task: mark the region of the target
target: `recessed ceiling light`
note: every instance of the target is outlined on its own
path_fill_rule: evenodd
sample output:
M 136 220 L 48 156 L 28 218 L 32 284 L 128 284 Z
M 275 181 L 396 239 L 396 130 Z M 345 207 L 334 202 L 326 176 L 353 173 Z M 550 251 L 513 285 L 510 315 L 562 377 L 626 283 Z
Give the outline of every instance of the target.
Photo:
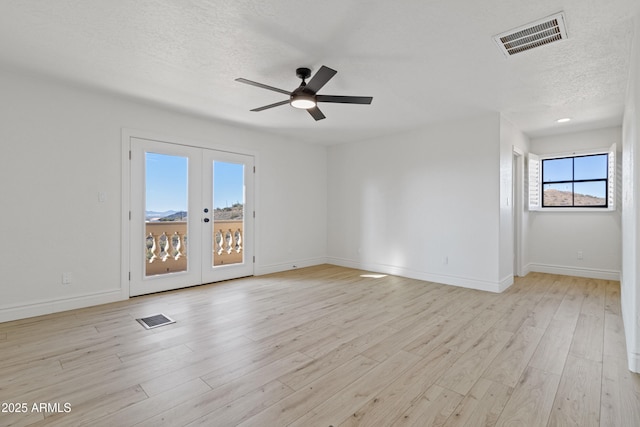
M 565 123 L 570 121 L 572 119 L 568 118 L 562 118 L 555 121 L 558 123 Z

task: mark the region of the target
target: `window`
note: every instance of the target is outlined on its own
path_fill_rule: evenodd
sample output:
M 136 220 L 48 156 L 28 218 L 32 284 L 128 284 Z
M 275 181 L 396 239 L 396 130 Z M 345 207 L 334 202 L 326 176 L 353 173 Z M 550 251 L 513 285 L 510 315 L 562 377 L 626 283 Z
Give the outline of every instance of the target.
M 542 159 L 542 207 L 607 207 L 608 153 L 583 156 L 546 159 Z
M 579 155 L 565 155 L 549 156 L 542 159 L 535 155 L 529 153 L 529 209 L 533 210 L 566 208 L 571 209 L 577 208 L 615 210 L 615 155 L 616 149 L 615 144 L 610 149 L 597 152 L 584 153 Z

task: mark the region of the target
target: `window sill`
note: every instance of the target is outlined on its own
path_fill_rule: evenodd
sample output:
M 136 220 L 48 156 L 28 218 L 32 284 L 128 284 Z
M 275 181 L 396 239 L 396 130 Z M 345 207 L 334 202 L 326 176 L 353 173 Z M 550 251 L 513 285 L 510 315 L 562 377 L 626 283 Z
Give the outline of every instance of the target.
M 614 212 L 617 210 L 614 208 L 569 208 L 565 207 L 565 208 L 560 207 L 556 208 L 548 207 L 543 208 L 529 209 L 529 212 L 586 212 L 607 213 Z

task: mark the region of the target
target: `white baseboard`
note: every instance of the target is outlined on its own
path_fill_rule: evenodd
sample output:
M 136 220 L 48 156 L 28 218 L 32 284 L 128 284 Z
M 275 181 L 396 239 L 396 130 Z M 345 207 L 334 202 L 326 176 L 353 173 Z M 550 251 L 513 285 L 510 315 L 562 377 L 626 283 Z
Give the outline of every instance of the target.
M 293 260 L 283 263 L 274 264 L 266 265 L 256 265 L 254 272 L 256 276 L 275 273 L 286 271 L 298 268 L 310 267 L 327 263 L 327 257 L 316 257 L 318 258 L 313 258 Z
M 628 364 L 628 369 L 632 372 L 640 374 L 640 354 L 631 352 L 627 352 Z
M 526 266 L 524 270 L 528 272 L 537 272 L 562 275 L 571 276 L 583 277 L 597 279 L 611 280 L 620 281 L 620 271 L 599 269 L 574 267 L 555 265 L 531 263 Z
M 474 279 L 457 276 L 437 274 L 414 270 L 396 266 L 373 263 L 362 263 L 358 261 L 342 258 L 330 257 L 326 260 L 330 264 L 357 269 L 401 276 L 414 279 L 467 288 L 498 293 L 502 292 L 513 283 L 513 277 L 511 276 L 505 278 L 499 282 L 493 282 Z
M 530 268 L 530 264 L 527 264 L 522 267 L 522 273 L 521 271 L 522 277 L 523 277 L 527 275 L 527 274 L 531 272 Z
M 123 298 L 121 289 L 103 292 L 53 300 L 43 300 L 26 304 L 0 307 L 0 322 L 4 322 L 60 312 L 120 301 L 128 298 Z
M 637 307 L 629 302 L 634 301 L 635 288 L 631 290 L 630 295 L 628 293 L 629 283 L 621 283 L 621 312 L 623 321 L 627 354 L 628 369 L 633 372 L 640 373 L 640 354 L 637 352 L 640 351 L 640 314 Z
M 514 282 L 514 277 L 513 275 L 509 275 L 499 281 L 499 291 L 497 292 L 502 292 L 510 287 Z

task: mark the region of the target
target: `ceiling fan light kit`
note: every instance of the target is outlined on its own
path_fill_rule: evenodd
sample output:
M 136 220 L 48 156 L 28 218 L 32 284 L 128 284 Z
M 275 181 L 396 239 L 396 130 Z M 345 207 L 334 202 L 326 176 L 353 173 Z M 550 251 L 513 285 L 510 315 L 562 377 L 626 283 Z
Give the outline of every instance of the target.
M 242 78 L 237 78 L 236 81 L 269 90 L 289 95 L 289 100 L 282 101 L 253 109 L 251 111 L 256 112 L 261 111 L 289 103 L 294 108 L 307 110 L 316 121 L 326 118 L 317 106 L 318 102 L 357 104 L 371 104 L 373 97 L 346 96 L 326 95 L 318 95 L 317 92 L 338 72 L 323 65 L 308 83 L 306 81 L 311 75 L 311 69 L 302 67 L 297 69 L 296 74 L 298 78 L 302 79 L 300 86 L 291 92 Z
M 308 93 L 304 92 L 302 85 L 301 87 L 293 91 L 290 97 L 290 105 L 295 108 L 302 109 L 307 109 L 311 108 L 316 107 L 317 104 L 315 96 Z
M 310 99 L 303 97 L 296 97 L 292 96 L 291 98 L 290 105 L 295 108 L 302 109 L 308 109 L 312 108 L 316 106 L 316 102 L 312 99 Z

